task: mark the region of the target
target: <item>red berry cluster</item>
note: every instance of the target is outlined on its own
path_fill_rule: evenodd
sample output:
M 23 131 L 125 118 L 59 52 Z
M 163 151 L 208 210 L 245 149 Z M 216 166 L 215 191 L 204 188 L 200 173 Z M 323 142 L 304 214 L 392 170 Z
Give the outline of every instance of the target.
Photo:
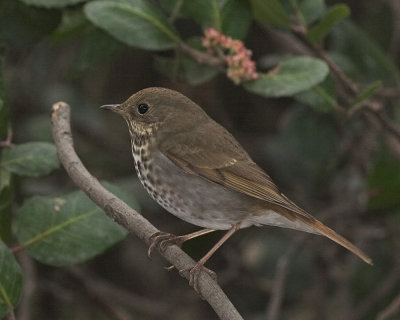
M 258 78 L 258 74 L 256 70 L 255 62 L 251 60 L 252 51 L 246 49 L 242 41 L 233 39 L 221 33 L 213 28 L 209 28 L 204 31 L 205 37 L 202 38 L 202 45 L 208 49 L 209 53 L 217 56 L 226 61 L 227 67 L 227 75 L 236 85 L 246 81 L 253 80 Z

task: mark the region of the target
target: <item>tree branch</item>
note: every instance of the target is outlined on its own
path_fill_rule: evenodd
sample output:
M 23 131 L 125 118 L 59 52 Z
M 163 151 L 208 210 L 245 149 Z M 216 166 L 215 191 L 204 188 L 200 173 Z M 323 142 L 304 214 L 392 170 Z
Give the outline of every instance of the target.
M 112 319 L 117 320 L 129 320 L 130 318 L 126 312 L 110 299 L 110 294 L 106 290 L 106 294 L 100 290 L 96 282 L 90 279 L 90 276 L 86 275 L 80 270 L 76 268 L 71 268 L 70 273 L 75 279 L 79 283 L 79 287 L 84 291 L 85 296 L 98 306 L 103 309 L 106 314 Z
M 288 270 L 290 257 L 294 251 L 292 246 L 284 255 L 280 257 L 276 265 L 275 272 L 275 279 L 271 295 L 266 314 L 266 319 L 273 320 L 278 319 L 284 294 L 286 281 Z
M 223 70 L 224 63 L 225 63 L 222 59 L 218 58 L 206 53 L 195 49 L 187 45 L 183 42 L 179 43 L 179 45 L 180 50 L 188 55 L 198 62 L 198 63 L 207 65 L 212 67 L 216 67 L 219 71 Z
M 351 105 L 351 104 L 360 92 L 360 86 L 345 75 L 345 74 L 330 58 L 322 45 L 310 43 L 306 38 L 307 28 L 302 24 L 300 19 L 298 19 L 297 24 L 292 29 L 293 34 L 309 48 L 313 51 L 315 55 L 326 62 L 336 81 L 342 89 L 339 93 L 341 98 L 346 104 Z M 362 103 L 357 110 L 362 110 L 363 115 L 368 114 L 378 120 L 385 132 L 389 134 L 391 138 L 396 140 L 398 145 L 400 142 L 400 128 L 390 122 L 387 117 L 378 112 L 384 108 L 384 102 L 381 98 L 387 99 L 388 92 L 396 98 L 398 94 L 398 89 L 392 90 L 385 88 L 382 89 L 377 91 L 370 97 L 364 101 Z M 398 153 L 398 148 L 393 144 L 388 143 L 388 147 L 397 157 Z M 370 125 L 371 121 L 366 122 Z M 367 119 L 369 117 L 363 117 Z
M 372 308 L 382 299 L 395 288 L 400 279 L 398 260 L 395 260 L 394 266 L 393 268 L 384 279 L 380 280 L 377 284 L 376 288 L 372 289 L 369 295 L 361 301 L 354 311 L 352 318 L 354 320 L 365 319 Z
M 92 295 L 99 296 L 101 299 L 100 304 L 106 304 L 108 308 L 115 308 L 116 303 L 120 309 L 129 310 L 130 314 L 141 314 L 153 319 L 154 318 L 160 319 L 165 318 L 165 314 L 170 314 L 174 306 L 165 301 L 155 301 L 145 297 L 138 293 L 132 292 L 118 286 L 113 283 L 93 274 L 94 273 L 89 274 L 89 271 L 81 267 L 74 267 L 68 270 L 72 277 L 77 280 L 78 283 L 84 283 L 89 290 L 86 292 L 88 296 Z
M 400 311 L 400 294 L 396 296 L 396 297 L 389 305 L 389 306 L 379 313 L 377 317 L 377 320 L 385 320 L 394 315 Z
M 17 256 L 23 270 L 24 278 L 23 294 L 19 306 L 17 310 L 17 320 L 29 320 L 33 319 L 32 314 L 33 314 L 32 309 L 34 308 L 36 300 L 38 288 L 38 283 L 36 266 L 34 261 L 32 257 L 28 255 L 26 251 L 23 251 Z
M 271 320 L 275 320 L 280 318 L 279 314 L 280 314 L 283 299 L 285 290 L 286 281 L 290 265 L 291 260 L 294 255 L 298 249 L 305 241 L 307 237 L 307 234 L 303 234 L 297 241 L 292 244 L 284 254 L 279 259 L 276 264 L 275 271 L 275 278 L 268 307 L 266 311 L 266 319 Z
M 59 159 L 70 177 L 79 188 L 114 220 L 149 245 L 151 236 L 159 230 L 155 227 L 137 212 L 102 186 L 97 179 L 92 176 L 83 165 L 76 153 L 73 146 L 73 141 L 70 126 L 70 109 L 69 105 L 63 102 L 58 102 L 53 105 L 51 117 L 52 123 L 52 131 Z M 199 276 L 199 291 L 202 296 L 211 306 L 220 318 L 224 320 L 239 320 L 243 319 L 217 283 L 205 272 L 201 272 Z M 176 245 L 170 245 L 160 254 L 165 258 L 178 270 L 190 268 L 195 265 L 195 261 L 192 259 Z M 189 273 L 185 272 L 184 277 L 188 279 Z

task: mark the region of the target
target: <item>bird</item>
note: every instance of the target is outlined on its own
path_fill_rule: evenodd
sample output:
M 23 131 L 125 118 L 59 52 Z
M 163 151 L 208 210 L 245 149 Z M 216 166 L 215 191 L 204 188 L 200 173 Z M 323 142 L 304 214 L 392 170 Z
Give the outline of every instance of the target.
M 300 207 L 283 194 L 267 173 L 255 163 L 235 138 L 222 126 L 209 117 L 201 107 L 183 94 L 170 89 L 159 87 L 150 87 L 139 91 L 120 104 L 109 104 L 99 107 L 114 112 L 123 117 L 128 126 L 135 169 L 140 180 L 146 190 L 157 203 L 177 217 L 203 229 L 187 235 L 177 236 L 163 232 L 154 233 L 149 250 L 149 256 L 156 246 L 162 249 L 171 244 L 182 245 L 183 242 L 216 230 L 226 230 L 224 236 L 189 271 L 189 283 L 197 289 L 199 273 L 203 270 L 216 277 L 215 273 L 204 265 L 217 249 L 238 230 L 246 227 L 267 225 L 293 229 L 325 236 L 352 252 L 367 263 L 372 265 L 372 259 L 350 242 Z

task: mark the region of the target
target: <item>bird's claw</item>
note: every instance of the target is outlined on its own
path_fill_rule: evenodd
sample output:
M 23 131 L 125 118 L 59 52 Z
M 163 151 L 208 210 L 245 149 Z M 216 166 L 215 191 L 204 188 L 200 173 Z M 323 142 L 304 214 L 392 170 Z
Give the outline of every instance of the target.
M 168 245 L 176 245 L 180 247 L 181 247 L 184 241 L 184 240 L 182 236 L 177 236 L 169 233 L 161 232 L 157 232 L 151 236 L 149 240 L 151 242 L 147 252 L 149 257 L 151 257 L 151 256 L 157 246 L 161 252 L 165 251 Z
M 168 233 L 162 232 L 158 232 L 149 237 L 150 244 L 148 250 L 148 255 L 150 258 L 154 250 L 158 247 L 161 252 L 165 251 L 169 245 L 176 245 L 181 247 L 183 243 L 188 239 L 184 236 L 178 236 Z M 189 272 L 189 285 L 203 298 L 200 292 L 199 287 L 199 276 L 202 271 L 206 272 L 214 281 L 217 281 L 217 276 L 215 272 L 205 267 L 203 260 L 192 267 L 179 270 L 179 275 L 184 276 Z M 169 266 L 171 267 L 165 268 L 169 271 L 175 268 L 174 266 Z
M 206 272 L 214 281 L 217 281 L 217 276 L 215 272 L 210 269 L 207 268 L 202 264 L 197 263 L 194 267 L 190 268 L 186 268 L 179 271 L 180 276 L 184 276 L 186 272 L 189 272 L 189 285 L 194 288 L 194 289 L 200 296 L 203 299 L 199 289 L 199 276 L 201 272 L 202 271 Z

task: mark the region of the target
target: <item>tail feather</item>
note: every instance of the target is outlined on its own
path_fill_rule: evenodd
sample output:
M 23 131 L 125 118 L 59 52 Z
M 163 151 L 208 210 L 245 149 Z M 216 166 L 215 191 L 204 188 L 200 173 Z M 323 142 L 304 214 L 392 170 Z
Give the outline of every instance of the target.
M 330 228 L 325 225 L 321 222 L 317 220 L 316 220 L 313 225 L 314 228 L 321 234 L 325 236 L 335 242 L 344 247 L 359 257 L 368 264 L 373 265 L 372 259 L 363 252 L 349 241 L 340 235 Z
M 298 212 L 291 211 L 285 208 L 276 207 L 272 210 L 264 211 L 262 215 L 254 216 L 252 218 L 252 223 L 256 225 L 270 225 L 293 229 L 322 235 L 328 238 L 352 252 L 368 264 L 373 265 L 372 259 L 349 241 L 321 222 L 309 214 L 302 210 Z

